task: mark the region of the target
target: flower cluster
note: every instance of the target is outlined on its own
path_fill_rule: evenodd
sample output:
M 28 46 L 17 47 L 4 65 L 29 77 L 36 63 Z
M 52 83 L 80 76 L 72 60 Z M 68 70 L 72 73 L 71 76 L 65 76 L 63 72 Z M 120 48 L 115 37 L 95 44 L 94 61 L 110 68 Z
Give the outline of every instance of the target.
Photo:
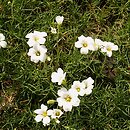
M 5 37 L 1 32 L 0 34 L 0 48 L 3 47 L 1 48 L 6 48 L 7 44 L 6 40 L 5 42 Z
M 75 107 L 79 106 L 80 102 L 80 100 L 79 96 L 89 95 L 91 93 L 94 86 L 94 84 L 93 86 L 94 80 L 90 77 L 81 82 L 79 81 L 74 81 L 70 89 L 68 90 L 64 87 L 58 90 L 57 95 L 59 96 L 56 100 L 58 104 L 58 107 L 63 108 L 64 112 L 66 112 L 71 111 L 73 107 Z M 47 110 L 47 106 L 46 106 L 42 104 L 41 107 L 41 109 L 38 109 L 34 111 L 37 115 L 38 114 L 35 118 L 36 121 L 38 122 L 42 121 L 44 126 L 49 125 L 51 120 L 49 119 L 55 119 L 56 123 L 60 123 L 59 118 L 63 113 L 60 109 Z M 64 83 L 66 75 L 66 71 L 65 74 L 61 68 L 58 68 L 57 72 L 53 72 L 51 75 L 51 81 L 54 83 L 58 83 L 58 85 L 60 85 Z
M 45 61 L 47 57 L 46 52 L 47 54 L 47 49 L 45 45 L 42 44 L 45 44 L 46 40 L 47 33 L 45 32 L 34 31 L 33 33 L 30 33 L 25 36 L 25 37 L 29 39 L 27 43 L 28 44 L 30 48 L 28 53 L 28 57 L 29 56 L 31 57 L 31 61 L 35 63 L 38 63 L 39 61 L 44 62 L 45 62 Z M 61 25 L 64 19 L 64 17 L 62 16 L 57 16 L 56 19 L 57 24 L 60 25 Z M 57 33 L 56 29 L 52 27 L 51 28 L 51 32 L 55 34 Z
M 36 122 L 38 122 L 42 121 L 44 126 L 49 125 L 51 121 L 51 120 L 55 120 L 56 123 L 60 123 L 59 119 L 63 113 L 70 111 L 72 111 L 73 107 L 78 107 L 80 104 L 81 97 L 91 94 L 94 86 L 94 80 L 90 77 L 87 78 L 82 81 L 73 81 L 73 83 L 70 88 L 70 89 L 65 88 L 66 84 L 66 72 L 64 72 L 60 67 L 59 69 L 58 67 L 57 72 L 52 72 L 51 76 L 51 80 L 53 83 L 57 83 L 59 86 L 63 84 L 64 86 L 59 89 L 57 93 L 57 98 L 56 100 L 52 99 L 47 101 L 47 104 L 55 104 L 53 103 L 57 102 L 57 108 L 52 110 L 53 109 L 48 109 L 48 107 L 43 104 L 41 105 L 41 109 L 38 109 L 33 112 L 37 114 L 35 118 Z M 112 56 L 112 52 L 114 49 L 114 51 L 118 50 L 118 46 L 113 44 L 113 43 L 100 40 L 101 39 L 94 39 L 91 37 L 86 37 L 82 35 L 79 37 L 77 42 L 75 42 L 75 47 L 80 48 L 80 53 L 82 54 L 86 54 L 90 51 L 96 51 L 101 48 L 101 52 L 106 52 L 107 56 L 110 57 Z M 48 35 L 44 32 L 42 32 L 34 31 L 34 33 L 30 33 L 26 35 L 26 38 L 29 38 L 29 41 L 26 43 L 31 47 L 28 53 L 29 56 L 31 56 L 31 61 L 36 62 L 34 63 L 40 62 L 38 61 L 44 62 L 46 58 L 46 54 L 47 50 L 45 46 L 40 44 L 44 44 L 46 40 L 45 37 Z M 64 17 L 62 16 L 57 16 L 55 20 L 56 20 L 58 32 L 59 34 L 59 28 L 62 23 L 64 19 Z M 57 32 L 56 28 L 51 27 L 51 33 L 56 34 Z
M 38 122 L 42 121 L 44 126 L 51 124 L 50 123 L 50 119 L 56 119 L 54 120 L 58 123 L 61 122 L 57 119 L 64 113 L 59 109 L 55 109 L 51 110 L 50 108 L 48 111 L 48 107 L 43 104 L 41 104 L 41 109 L 37 109 L 33 112 L 37 114 L 38 114 L 35 118 L 36 122 Z
M 116 51 L 118 50 L 118 46 L 116 45 L 113 44 L 115 43 L 99 40 L 101 39 L 94 39 L 91 37 L 86 37 L 82 35 L 79 37 L 78 36 L 78 40 L 79 41 L 75 42 L 75 47 L 77 48 L 81 48 L 80 51 L 81 54 L 87 54 L 90 50 L 93 51 L 98 51 L 96 50 L 101 49 L 101 52 L 105 52 L 108 57 L 111 57 L 112 55 L 112 51 Z
M 57 16 L 55 19 L 58 26 L 60 26 L 62 23 L 64 19 L 64 17 L 62 16 Z M 51 33 L 56 34 L 57 32 L 56 28 L 52 27 L 51 28 Z
M 30 33 L 26 35 L 26 39 L 27 38 L 29 39 L 27 43 L 31 48 L 29 49 L 28 56 L 31 56 L 31 61 L 37 63 L 40 61 L 43 62 L 45 62 L 47 55 L 46 57 L 47 48 L 42 44 L 44 44 L 46 40 L 45 38 L 47 35 L 47 33 L 45 32 L 34 31 L 33 33 Z

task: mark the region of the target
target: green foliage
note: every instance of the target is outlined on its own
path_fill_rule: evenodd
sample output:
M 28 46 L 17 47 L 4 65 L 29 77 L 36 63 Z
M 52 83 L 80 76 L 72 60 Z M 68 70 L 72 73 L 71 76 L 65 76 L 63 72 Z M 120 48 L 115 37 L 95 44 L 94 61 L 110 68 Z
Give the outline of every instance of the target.
M 0 32 L 4 34 L 8 43 L 7 49 L 0 49 L 0 95 L 1 93 L 0 102 L 0 128 L 3 130 L 40 130 L 42 129 L 55 130 L 126 130 L 130 129 L 130 53 L 129 37 L 130 29 L 130 22 L 129 18 L 130 8 L 130 2 L 126 0 L 57 0 L 10 0 L 4 0 L 0 2 Z M 39 107 L 41 103 L 46 104 L 49 99 L 56 99 L 57 95 L 56 93 L 59 88 L 56 84 L 51 83 L 50 76 L 59 66 L 67 73 L 67 85 L 68 89 L 74 80 L 82 80 L 90 76 L 95 80 L 93 93 L 81 100 L 81 105 L 73 110 L 72 112 L 65 113 L 65 115 L 61 117 L 61 123 L 57 125 L 51 125 L 45 128 L 41 123 L 36 123 L 34 119 L 34 115 L 33 111 Z M 29 48 L 26 42 L 27 42 L 25 38 L 26 34 L 34 30 L 41 31 L 46 31 L 48 34 L 46 45 L 48 49 L 48 54 L 51 58 L 51 61 L 46 61 L 46 63 L 40 63 L 36 64 L 31 62 L 27 54 Z M 73 46 L 76 41 L 78 36 L 82 35 L 91 36 L 94 38 L 100 38 L 103 40 L 113 42 L 119 46 L 119 51 L 113 53 L 111 58 L 106 57 L 100 52 L 91 52 L 87 55 L 81 55 L 78 49 Z M 54 20 L 57 15 L 63 15 L 65 19 L 61 27 L 61 32 L 59 41 L 57 43 L 57 37 L 52 35 L 50 32 L 50 26 L 56 26 Z

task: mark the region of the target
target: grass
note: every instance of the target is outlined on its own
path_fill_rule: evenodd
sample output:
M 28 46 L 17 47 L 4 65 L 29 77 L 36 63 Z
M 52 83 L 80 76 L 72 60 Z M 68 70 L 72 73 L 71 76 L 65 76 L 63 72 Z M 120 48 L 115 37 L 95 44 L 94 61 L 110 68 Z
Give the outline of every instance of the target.
M 59 130 L 130 130 L 130 47 L 129 43 L 130 23 L 129 15 L 130 11 L 130 0 L 55 0 L 57 1 L 49 0 L 45 1 L 39 0 L 13 0 L 9 2 L 9 0 L 4 0 L 0 2 L 0 32 L 4 34 L 8 43 L 7 49 L 0 49 L 0 95 L 1 93 L 0 102 L 0 130 L 40 130 L 42 129 Z M 34 110 L 40 107 L 41 103 L 46 104 L 47 100 L 52 99 L 56 99 L 57 96 L 56 91 L 60 88 L 58 85 L 51 83 L 50 76 L 52 72 L 56 71 L 59 66 L 67 73 L 67 87 L 69 89 L 74 80 L 79 80 L 81 81 L 90 76 L 95 80 L 94 88 L 92 94 L 83 98 L 79 107 L 73 109 L 72 112 L 65 113 L 61 118 L 61 123 L 57 125 L 52 123 L 49 127 L 45 127 L 40 123 L 36 123 L 34 119 Z M 25 39 L 26 34 L 33 31 L 33 30 L 46 31 L 48 34 L 46 45 L 48 49 L 48 54 L 51 58 L 50 62 L 36 64 L 31 62 L 27 54 L 29 48 L 27 44 L 27 39 Z M 111 58 L 106 57 L 106 61 L 104 55 L 99 52 L 91 52 L 87 55 L 81 55 L 78 49 L 74 47 L 74 43 L 76 42 L 78 37 L 82 34 L 86 36 L 91 36 L 94 38 L 100 38 L 104 40 L 113 42 L 119 46 L 119 51 L 113 53 Z M 55 26 L 54 20 L 57 15 L 63 15 L 65 19 L 61 27 L 60 39 L 57 43 L 57 37 L 52 35 L 50 32 L 50 26 Z

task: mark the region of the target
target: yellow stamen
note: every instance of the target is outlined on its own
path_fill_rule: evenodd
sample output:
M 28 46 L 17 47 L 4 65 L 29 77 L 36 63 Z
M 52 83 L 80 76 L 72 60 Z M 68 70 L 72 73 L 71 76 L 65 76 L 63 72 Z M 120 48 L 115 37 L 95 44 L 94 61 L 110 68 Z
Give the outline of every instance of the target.
M 36 51 L 36 56 L 40 56 L 40 52 L 38 51 Z
M 40 39 L 38 37 L 34 37 L 34 41 L 38 42 L 37 41 Z
M 80 92 L 80 88 L 78 87 L 75 89 L 79 92 Z
M 87 43 L 83 43 L 83 47 L 87 47 L 89 45 Z
M 70 102 L 72 98 L 68 95 L 65 99 L 67 102 Z
M 56 116 L 60 116 L 60 112 L 58 110 L 55 114 Z
M 111 51 L 111 47 L 107 47 L 107 51 Z
M 46 111 L 41 114 L 45 117 L 47 116 L 47 111 Z

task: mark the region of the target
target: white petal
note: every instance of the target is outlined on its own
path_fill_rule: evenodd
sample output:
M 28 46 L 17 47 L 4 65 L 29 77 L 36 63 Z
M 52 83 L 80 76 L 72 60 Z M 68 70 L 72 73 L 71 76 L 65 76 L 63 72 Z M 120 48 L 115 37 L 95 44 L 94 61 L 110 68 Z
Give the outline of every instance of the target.
M 76 41 L 78 42 L 75 42 L 75 47 L 77 48 L 81 48 L 82 46 L 81 42 L 80 41 Z
M 35 63 L 38 63 L 39 61 L 38 57 L 37 57 L 34 55 L 31 56 L 31 61 Z
M 39 115 L 41 115 L 43 112 L 43 110 L 41 109 L 37 109 L 33 112 Z
M 45 32 L 41 32 L 42 37 L 46 37 L 47 35 L 47 33 Z
M 58 82 L 58 76 L 56 72 L 53 72 L 51 75 L 51 80 L 53 83 Z
M 39 44 L 44 44 L 46 40 L 45 38 L 40 38 L 38 41 Z
M 67 90 L 66 88 L 60 88 L 62 89 L 58 90 L 58 94 L 59 96 L 63 96 L 64 93 L 68 91 Z
M 47 111 L 47 106 L 46 106 L 43 104 L 41 104 L 41 108 L 43 111 Z
M 43 125 L 45 126 L 49 124 L 50 122 L 50 117 L 46 116 L 48 117 L 43 118 Z
M 77 93 L 81 96 L 84 96 L 85 92 L 85 89 L 81 89 L 79 93 Z
M 85 36 L 81 35 L 82 36 L 78 37 L 79 42 L 80 41 L 83 41 L 87 38 Z
M 71 96 L 76 97 L 78 96 L 78 94 L 76 90 L 74 89 L 69 89 L 68 91 Z
M 32 48 L 30 48 L 28 53 L 26 54 L 29 56 L 31 56 L 35 54 L 35 50 Z
M 88 95 L 92 93 L 92 89 L 88 88 L 85 90 L 85 94 Z
M 34 41 L 35 40 L 29 39 L 27 43 L 29 46 L 29 47 L 33 47 L 35 44 L 39 44 Z
M 39 59 L 41 62 L 45 62 L 47 56 L 46 53 L 43 53 L 39 58 Z
M 37 115 L 35 118 L 36 122 L 40 122 L 43 118 L 43 116 L 41 115 Z
M 1 41 L 0 44 L 1 47 L 6 48 L 7 44 L 7 42 L 3 41 Z
M 90 77 L 88 78 L 87 79 L 88 84 L 93 84 L 94 82 L 94 80 Z
M 1 33 L 0 34 L 0 42 L 4 40 L 5 40 L 5 36 Z
M 110 52 L 107 51 L 107 55 L 109 57 L 113 56 L 112 55 L 112 51 L 108 51 Z
M 32 38 L 33 34 L 34 33 L 30 33 L 25 36 L 27 38 Z
M 87 54 L 88 52 L 88 48 L 81 47 L 83 48 L 80 49 L 80 53 L 83 54 Z
M 114 45 L 112 49 L 113 50 L 117 51 L 118 50 L 118 46 L 116 45 Z
M 59 75 L 63 75 L 64 72 L 63 71 L 61 68 L 58 68 L 57 72 Z
M 75 98 L 74 100 L 73 98 L 73 104 L 71 105 L 75 106 L 79 106 L 80 100 L 79 98 Z
M 47 115 L 50 115 L 48 116 L 52 115 L 53 111 L 54 110 L 48 110 L 47 113 Z
M 65 112 L 73 110 L 72 109 L 72 104 L 71 103 L 67 103 L 66 105 L 66 102 L 63 106 L 63 109 Z
M 58 106 L 62 107 L 64 102 L 62 98 L 57 98 Z
M 101 52 L 107 52 L 107 49 L 104 47 L 102 47 L 101 50 Z

